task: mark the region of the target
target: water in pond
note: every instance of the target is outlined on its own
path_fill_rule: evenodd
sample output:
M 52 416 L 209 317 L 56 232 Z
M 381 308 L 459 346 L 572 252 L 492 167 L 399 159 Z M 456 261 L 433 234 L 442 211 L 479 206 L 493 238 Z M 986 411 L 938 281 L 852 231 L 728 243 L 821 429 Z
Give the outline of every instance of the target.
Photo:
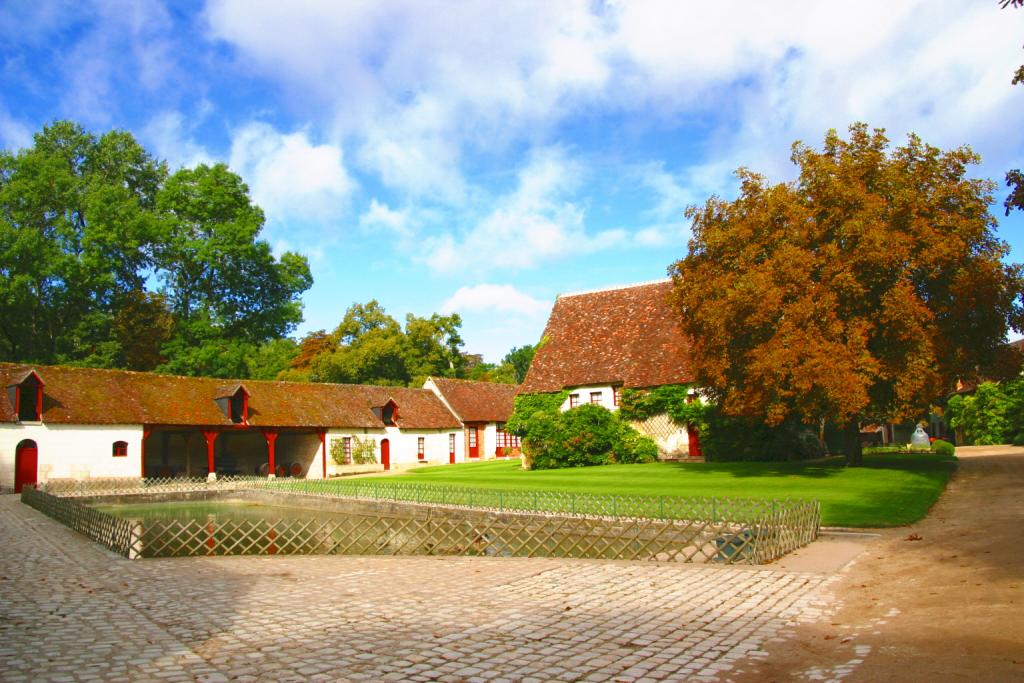
M 344 513 L 327 512 L 277 506 L 271 506 L 243 501 L 178 501 L 174 502 L 135 504 L 93 504 L 94 508 L 105 513 L 139 522 L 165 521 L 172 520 L 185 522 L 194 520 L 219 522 L 230 521 L 234 522 L 255 520 L 274 521 L 301 519 L 336 519 L 340 516 L 349 516 Z
M 422 517 L 377 516 L 261 505 L 242 501 L 192 501 L 120 505 L 93 505 L 99 511 L 130 520 L 139 557 L 163 557 L 201 555 L 308 554 L 391 555 L 472 555 L 577 557 L 619 559 L 643 559 L 680 556 L 695 555 L 705 545 L 711 544 L 710 554 L 715 552 L 711 539 L 699 531 L 664 522 L 647 520 L 625 524 L 613 520 L 561 519 L 538 517 L 506 518 L 485 515 L 455 517 L 438 514 Z

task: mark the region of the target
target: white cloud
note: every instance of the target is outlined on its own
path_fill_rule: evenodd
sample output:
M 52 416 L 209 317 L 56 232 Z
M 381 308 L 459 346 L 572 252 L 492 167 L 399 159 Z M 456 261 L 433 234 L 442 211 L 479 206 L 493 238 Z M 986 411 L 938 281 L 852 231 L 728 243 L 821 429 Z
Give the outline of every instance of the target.
M 0 102 L 0 149 L 5 150 L 13 151 L 30 146 L 32 143 L 32 133 L 28 126 L 11 116 Z
M 992 3 L 869 0 L 853 3 L 823 3 L 811 0 L 738 6 L 722 3 L 682 3 L 671 0 L 601 4 L 585 0 L 451 3 L 435 0 L 382 3 L 339 3 L 323 0 L 294 3 L 212 0 L 205 15 L 211 35 L 230 43 L 259 70 L 280 81 L 289 94 L 302 94 L 334 139 L 353 142 L 359 166 L 379 176 L 388 187 L 416 198 L 459 205 L 473 189 L 469 157 L 550 145 L 562 123 L 592 112 L 638 117 L 640 126 L 698 115 L 714 117 L 700 163 L 723 167 L 722 179 L 739 164 L 773 173 L 790 173 L 787 150 L 794 138 L 817 144 L 828 127 L 844 128 L 858 118 L 889 129 L 898 138 L 911 129 L 943 147 L 969 142 L 1000 165 L 1009 164 L 1024 136 L 1022 127 L 1012 125 L 1022 104 L 1021 88 L 1010 88 L 1008 78 L 1020 61 L 1019 21 Z
M 141 136 L 149 148 L 160 158 L 167 160 L 170 167 L 174 169 L 181 167 L 192 167 L 203 163 L 210 164 L 215 160 L 206 149 L 194 140 L 193 129 L 197 119 L 193 119 L 186 125 L 183 115 L 177 111 L 167 111 L 154 116 L 142 129 Z
M 230 154 L 230 167 L 244 178 L 249 185 L 254 200 L 267 214 L 268 222 L 287 223 L 291 221 L 319 222 L 322 228 L 339 219 L 346 209 L 354 184 L 345 167 L 341 148 L 333 145 L 312 143 L 306 132 L 281 133 L 266 123 L 252 122 L 237 130 L 233 137 Z
M 517 314 L 529 317 L 534 317 L 545 314 L 550 307 L 549 303 L 543 302 L 528 295 L 509 285 L 480 284 L 473 286 L 465 286 L 460 288 L 442 304 L 441 310 L 446 313 L 457 312 L 461 313 L 487 311 Z
M 609 230 L 591 234 L 585 228 L 585 209 L 572 200 L 584 171 L 583 166 L 567 157 L 560 149 L 535 150 L 528 163 L 519 171 L 515 188 L 492 201 L 493 209 L 463 234 L 443 233 L 425 241 L 427 263 L 438 272 L 481 271 L 497 266 L 510 271 L 533 267 L 542 262 L 563 257 L 575 253 L 587 253 L 607 248 L 623 241 L 627 237 L 624 230 Z
M 390 232 L 406 241 L 413 236 L 413 231 L 411 214 L 408 209 L 398 210 L 390 208 L 388 205 L 373 199 L 368 209 L 360 216 L 359 225 L 365 231 L 378 231 L 382 230 Z

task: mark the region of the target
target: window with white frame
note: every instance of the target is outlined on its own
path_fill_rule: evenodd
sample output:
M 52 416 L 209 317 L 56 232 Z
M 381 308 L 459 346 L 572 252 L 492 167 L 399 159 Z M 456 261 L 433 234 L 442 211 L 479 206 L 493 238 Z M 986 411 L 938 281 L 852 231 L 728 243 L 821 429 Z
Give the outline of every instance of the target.
M 352 463 L 352 438 L 348 436 L 342 438 L 344 462 L 350 464 Z
M 499 423 L 496 428 L 496 444 L 498 448 L 519 448 L 521 445 L 521 439 L 518 435 L 506 431 L 504 423 Z

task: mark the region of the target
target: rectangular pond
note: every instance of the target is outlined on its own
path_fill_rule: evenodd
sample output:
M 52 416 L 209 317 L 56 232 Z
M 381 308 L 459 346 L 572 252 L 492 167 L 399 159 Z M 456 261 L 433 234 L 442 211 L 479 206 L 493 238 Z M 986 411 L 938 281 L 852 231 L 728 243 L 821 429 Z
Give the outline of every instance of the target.
M 444 508 L 430 505 L 306 496 L 254 490 L 66 498 L 28 489 L 22 500 L 128 558 L 145 558 L 211 555 L 310 554 L 387 555 L 461 555 L 643 560 L 690 562 L 757 563 L 762 556 L 757 549 L 764 532 L 757 526 L 728 524 L 720 521 L 681 521 L 638 518 L 605 518 Z

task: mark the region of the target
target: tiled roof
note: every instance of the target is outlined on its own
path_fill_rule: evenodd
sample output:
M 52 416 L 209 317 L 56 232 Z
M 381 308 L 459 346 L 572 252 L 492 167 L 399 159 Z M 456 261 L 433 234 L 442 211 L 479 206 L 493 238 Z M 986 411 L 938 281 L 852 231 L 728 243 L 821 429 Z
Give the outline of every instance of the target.
M 216 379 L 171 376 L 126 371 L 0 363 L 0 383 L 8 385 L 34 367 L 44 382 L 43 423 L 67 424 L 232 425 L 230 421 L 213 400 L 226 389 L 239 384 Z M 397 426 L 408 429 L 459 428 L 460 422 L 431 391 L 419 389 L 354 385 L 278 382 L 245 380 L 244 387 L 249 393 L 249 424 L 256 427 L 361 428 L 379 428 L 383 425 L 372 409 L 381 406 L 391 397 L 399 405 Z M 16 422 L 16 416 L 9 395 L 0 396 L 0 422 Z
M 519 388 L 517 385 L 488 382 L 440 378 L 431 378 L 455 413 L 465 422 L 505 422 L 512 413 L 514 406 L 514 398 Z
M 687 340 L 677 323 L 678 315 L 671 307 L 668 299 L 672 285 L 669 280 L 653 283 L 560 296 L 556 301 L 540 344 L 520 391 L 524 393 L 553 392 L 569 387 L 602 384 L 621 384 L 630 389 L 693 381 L 687 363 Z

